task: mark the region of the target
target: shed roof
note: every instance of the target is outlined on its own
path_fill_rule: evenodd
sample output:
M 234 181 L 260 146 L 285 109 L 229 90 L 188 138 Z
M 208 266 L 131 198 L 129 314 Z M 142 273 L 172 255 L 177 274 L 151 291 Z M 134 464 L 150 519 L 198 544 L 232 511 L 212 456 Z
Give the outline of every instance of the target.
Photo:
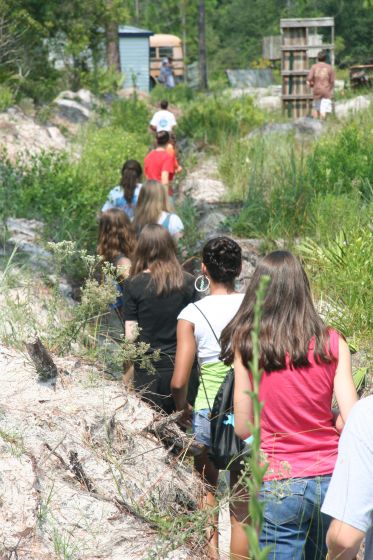
M 118 28 L 118 32 L 119 36 L 138 37 L 148 37 L 154 34 L 152 31 L 132 26 L 119 26 Z
M 305 27 L 325 27 L 334 26 L 334 17 L 318 17 L 314 18 L 282 18 L 280 21 L 280 28 L 300 27 L 304 26 Z

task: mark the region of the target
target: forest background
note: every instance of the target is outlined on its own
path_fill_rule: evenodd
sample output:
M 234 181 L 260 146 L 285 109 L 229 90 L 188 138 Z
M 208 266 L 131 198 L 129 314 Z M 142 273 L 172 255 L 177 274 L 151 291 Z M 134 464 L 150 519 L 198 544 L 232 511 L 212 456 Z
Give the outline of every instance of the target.
M 206 0 L 202 1 L 174 0 L 68 0 L 62 2 L 55 0 L 0 0 L 0 84 L 9 86 L 13 95 L 30 97 L 39 103 L 51 101 L 61 89 L 87 87 L 97 94 L 109 89 L 116 77 L 102 69 L 102 60 L 109 60 L 119 24 L 132 24 L 151 29 L 155 33 L 171 33 L 181 37 L 185 46 L 186 62 L 190 63 L 198 59 L 198 13 L 202 6 L 206 13 L 206 45 L 209 75 L 210 79 L 223 80 L 225 68 L 244 68 L 264 65 L 261 58 L 262 36 L 279 34 L 279 22 L 281 17 L 335 16 L 336 34 L 336 61 L 338 66 L 345 67 L 353 63 L 366 63 L 373 61 L 373 3 L 369 0 L 259 0 Z M 51 47 L 66 60 L 64 69 L 56 69 L 48 53 Z

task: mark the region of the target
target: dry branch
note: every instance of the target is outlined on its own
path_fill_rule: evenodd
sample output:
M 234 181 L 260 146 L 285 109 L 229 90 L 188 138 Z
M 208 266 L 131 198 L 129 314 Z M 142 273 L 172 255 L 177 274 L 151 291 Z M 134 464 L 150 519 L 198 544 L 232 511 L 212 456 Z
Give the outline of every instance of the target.
M 161 417 L 161 419 L 153 421 L 150 425 L 146 427 L 144 431 L 154 435 L 165 445 L 172 448 L 173 451 L 179 452 L 183 451 L 193 456 L 198 456 L 203 450 L 204 446 L 196 442 L 193 438 L 182 431 L 176 423 L 182 415 L 182 411 L 176 412 L 168 416 Z

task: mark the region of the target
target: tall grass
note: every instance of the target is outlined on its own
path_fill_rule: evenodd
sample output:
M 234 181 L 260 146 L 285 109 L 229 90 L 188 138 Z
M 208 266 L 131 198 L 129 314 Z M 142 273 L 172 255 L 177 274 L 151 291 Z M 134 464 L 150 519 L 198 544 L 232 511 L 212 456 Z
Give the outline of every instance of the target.
M 236 235 L 292 239 L 305 235 L 320 239 L 333 237 L 340 226 L 353 227 L 357 222 L 363 226 L 367 224 L 372 213 L 373 175 L 373 116 L 370 112 L 338 130 L 333 129 L 321 139 L 313 144 L 301 144 L 292 136 L 272 135 L 268 137 L 258 137 L 248 140 L 233 140 L 220 159 L 219 169 L 230 190 L 230 199 L 243 201 L 243 208 L 239 216 L 232 222 L 232 228 Z

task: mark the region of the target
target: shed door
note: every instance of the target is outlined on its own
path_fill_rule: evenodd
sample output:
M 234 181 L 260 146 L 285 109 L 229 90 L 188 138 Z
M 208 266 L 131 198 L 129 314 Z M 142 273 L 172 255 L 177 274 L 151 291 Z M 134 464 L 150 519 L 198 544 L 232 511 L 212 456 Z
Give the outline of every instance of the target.
M 120 37 L 120 54 L 121 70 L 124 75 L 124 80 L 123 87 L 126 88 L 132 87 L 135 81 L 137 87 L 142 91 L 149 92 L 149 41 L 148 37 Z

